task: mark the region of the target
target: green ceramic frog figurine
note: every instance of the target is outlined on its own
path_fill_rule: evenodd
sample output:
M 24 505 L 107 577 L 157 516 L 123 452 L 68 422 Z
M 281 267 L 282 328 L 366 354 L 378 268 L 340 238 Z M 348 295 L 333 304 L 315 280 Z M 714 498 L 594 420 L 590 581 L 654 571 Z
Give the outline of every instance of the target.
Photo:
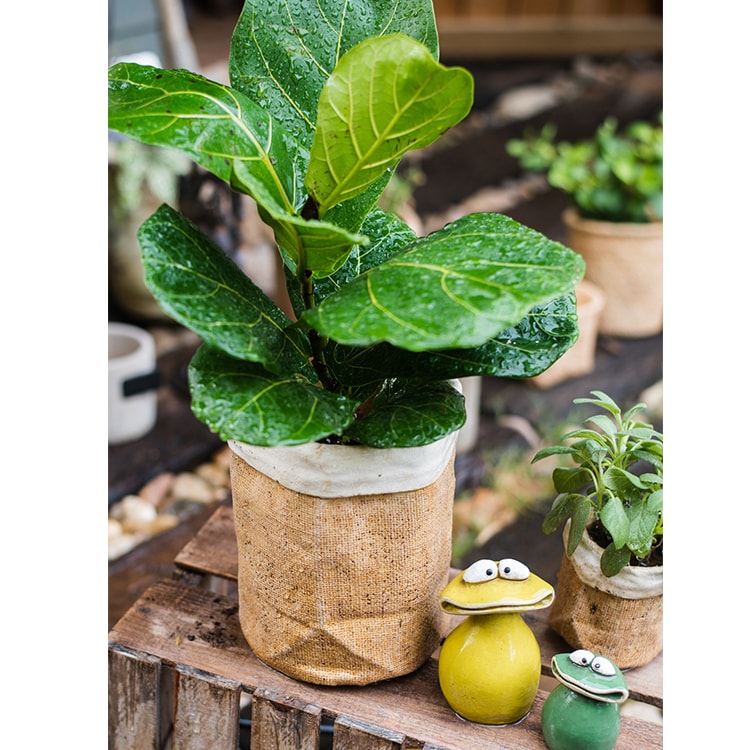
M 627 685 L 620 669 L 608 659 L 584 649 L 580 649 L 568 654 L 558 654 L 551 659 L 552 674 L 561 682 L 546 698 L 542 711 L 542 728 L 545 741 L 550 750 L 612 750 L 616 743 L 620 728 L 620 706 L 628 697 Z
M 483 559 L 474 563 L 450 582 L 440 596 L 440 607 L 449 614 L 468 615 L 445 639 L 438 659 L 438 672 L 440 687 L 447 702 L 458 715 L 472 722 L 494 725 L 518 723 L 527 716 L 537 692 L 541 673 L 540 648 L 533 632 L 521 617 L 521 612 L 548 607 L 554 599 L 554 588 L 530 571 L 526 565 L 514 559 L 491 560 Z

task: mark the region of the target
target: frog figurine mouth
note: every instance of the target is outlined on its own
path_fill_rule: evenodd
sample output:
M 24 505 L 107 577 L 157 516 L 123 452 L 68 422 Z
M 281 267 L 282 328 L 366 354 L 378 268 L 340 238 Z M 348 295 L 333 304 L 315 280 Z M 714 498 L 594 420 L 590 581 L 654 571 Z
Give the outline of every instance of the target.
M 620 704 L 627 700 L 629 693 L 622 673 L 610 660 L 584 649 L 579 649 L 569 654 L 557 654 L 551 658 L 551 670 L 554 677 L 563 685 L 573 691 L 593 700 L 607 703 Z
M 479 560 L 447 585 L 440 597 L 440 605 L 446 613 L 460 615 L 509 614 L 550 607 L 554 598 L 554 588 L 538 576 L 530 572 L 526 566 L 513 559 L 505 559 L 497 562 L 489 560 Z

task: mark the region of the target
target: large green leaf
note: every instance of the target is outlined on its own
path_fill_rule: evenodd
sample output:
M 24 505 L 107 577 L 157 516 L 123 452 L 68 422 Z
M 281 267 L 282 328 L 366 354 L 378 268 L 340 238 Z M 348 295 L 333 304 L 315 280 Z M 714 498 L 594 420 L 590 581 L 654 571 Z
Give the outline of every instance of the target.
M 307 155 L 262 107 L 237 91 L 185 70 L 167 70 L 130 63 L 119 63 L 110 68 L 108 85 L 109 107 L 109 127 L 141 142 L 173 148 L 187 155 L 198 164 L 220 178 L 231 183 L 236 161 L 247 168 L 243 170 L 245 190 L 262 205 L 278 213 L 296 213 L 307 199 L 301 180 L 307 168 Z
M 256 445 L 292 445 L 316 441 L 332 434 L 339 434 L 353 421 L 357 402 L 322 389 L 294 375 L 287 377 L 272 374 L 256 363 L 234 359 L 204 344 L 195 353 L 188 370 L 192 409 L 197 418 L 201 420 L 223 440 L 234 439 Z
M 138 236 L 141 247 L 147 285 L 162 308 L 177 321 L 199 334 L 203 340 L 235 357 L 262 363 L 267 369 L 279 373 L 302 372 L 314 378 L 312 369 L 307 363 L 310 353 L 309 341 L 268 298 L 230 259 L 224 252 L 183 215 L 164 204 L 141 226 Z
M 426 46 L 437 59 L 438 43 L 432 0 L 264 0 L 253 0 L 245 3 L 232 38 L 229 60 L 229 73 L 232 86 L 258 102 L 307 149 L 312 142 L 320 92 L 341 56 L 364 39 L 399 32 L 412 37 Z
M 506 330 L 481 346 L 470 349 L 451 349 L 429 352 L 411 352 L 398 349 L 388 344 L 379 344 L 368 347 L 354 347 L 337 344 L 330 344 L 326 361 L 339 382 L 349 385 L 355 385 L 382 380 L 388 377 L 416 378 L 423 380 L 441 380 L 478 375 L 513 378 L 531 377 L 545 370 L 576 342 L 578 335 L 576 320 L 575 293 L 570 293 L 547 304 L 535 308 L 517 325 Z
M 583 275 L 584 261 L 578 254 L 501 214 L 471 214 L 426 237 L 418 239 L 403 251 L 363 274 L 324 300 L 319 306 L 304 313 L 303 318 L 314 328 L 337 342 L 357 346 L 366 346 L 384 341 L 412 351 L 480 346 L 511 326 L 517 325 L 535 306 L 544 304 L 572 291 Z
M 436 61 L 428 49 L 410 37 L 398 33 L 365 40 L 347 52 L 340 60 L 321 93 L 308 171 L 305 181 L 306 187 L 317 203 L 320 217 L 335 205 L 357 196 L 395 167 L 405 152 L 428 145 L 467 115 L 473 103 L 473 78 L 464 68 L 446 68 Z
M 411 447 L 429 444 L 460 428 L 466 420 L 463 396 L 448 381 L 426 384 L 412 384 L 389 380 L 374 399 L 370 413 L 356 421 L 346 430 L 345 437 L 373 447 Z

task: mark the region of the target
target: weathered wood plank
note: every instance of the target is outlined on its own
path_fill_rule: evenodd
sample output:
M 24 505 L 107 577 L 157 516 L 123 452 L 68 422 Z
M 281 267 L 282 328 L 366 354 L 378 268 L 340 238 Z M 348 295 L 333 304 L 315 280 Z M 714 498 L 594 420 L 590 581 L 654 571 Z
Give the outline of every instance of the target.
M 339 716 L 334 723 L 333 750 L 400 750 L 404 747 L 405 739 L 403 734 L 383 729 L 358 720 L 348 716 Z
M 232 507 L 220 506 L 206 524 L 178 555 L 175 561 L 178 577 L 186 578 L 190 574 L 200 574 L 219 577 L 236 583 L 237 575 L 237 550 Z M 663 704 L 663 657 L 660 653 L 650 664 L 636 669 L 627 670 L 625 675 L 632 698 L 662 708 Z M 534 632 L 540 645 L 543 674 L 551 675 L 550 661 L 553 655 L 571 650 L 564 640 L 548 627 L 548 610 L 537 610 L 525 614 L 524 618 Z M 458 625 L 462 618 L 454 617 L 450 619 L 452 628 Z M 233 591 L 222 592 L 233 597 Z M 458 570 L 452 570 L 451 575 L 457 574 Z
M 113 643 L 109 643 L 108 746 L 110 750 L 159 750 L 159 687 L 161 664 L 160 658 L 132 649 L 127 649 Z
M 251 712 L 251 748 L 272 748 L 276 750 L 319 750 L 320 742 L 321 709 L 288 696 L 284 696 L 258 687 L 253 694 Z
M 177 694 L 176 698 L 173 747 L 183 750 L 204 750 L 208 745 L 214 750 L 236 750 L 239 736 L 239 698 L 241 691 L 241 684 L 235 680 L 223 678 L 183 665 L 177 665 L 175 670 L 177 678 Z
M 547 693 L 540 689 L 527 719 L 517 726 L 493 727 L 470 725 L 455 715 L 442 697 L 437 677 L 437 661 L 433 658 L 413 674 L 376 685 L 359 688 L 322 687 L 296 681 L 262 664 L 247 646 L 240 629 L 235 600 L 165 579 L 150 587 L 110 633 L 111 641 L 124 648 L 142 649 L 146 643 L 150 652 L 168 664 L 189 664 L 196 669 L 242 683 L 244 691 L 265 689 L 321 708 L 327 715 L 355 717 L 363 722 L 450 750 L 546 750 L 540 728 L 541 709 Z M 617 750 L 639 750 L 662 747 L 662 725 L 624 717 Z

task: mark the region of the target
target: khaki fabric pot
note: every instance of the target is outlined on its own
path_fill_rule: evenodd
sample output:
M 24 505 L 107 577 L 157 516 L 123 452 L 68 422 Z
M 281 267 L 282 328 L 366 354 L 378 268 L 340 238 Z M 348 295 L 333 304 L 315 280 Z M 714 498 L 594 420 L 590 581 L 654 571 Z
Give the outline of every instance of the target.
M 575 209 L 569 208 L 562 214 L 567 231 L 567 244 L 584 258 L 586 265 L 585 277 L 603 290 L 606 300 L 599 323 L 599 332 L 609 335 L 634 338 L 651 336 L 661 332 L 663 325 L 663 224 L 659 222 L 641 224 L 596 221 L 581 218 Z
M 602 290 L 596 285 L 584 279 L 576 287 L 576 294 L 579 336 L 575 343 L 555 362 L 547 370 L 529 379 L 531 383 L 541 388 L 549 388 L 570 378 L 588 374 L 594 370 L 600 318 L 606 302 L 606 298 Z
M 663 567 L 628 567 L 613 577 L 607 579 L 600 571 L 601 548 L 586 533 L 571 558 L 564 553 L 558 577 L 556 596 L 550 609 L 549 626 L 574 648 L 584 648 L 610 659 L 622 669 L 645 665 L 654 659 L 663 649 Z M 563 542 L 567 544 L 569 521 L 563 532 Z
M 293 678 L 322 685 L 363 685 L 410 673 L 426 662 L 447 631 L 448 621 L 439 606 L 439 595 L 448 580 L 451 555 L 455 441 L 456 433 L 426 447 L 389 450 L 322 444 L 277 448 L 261 448 L 231 441 L 231 480 L 239 558 L 238 577 L 241 627 L 249 645 L 261 661 Z

